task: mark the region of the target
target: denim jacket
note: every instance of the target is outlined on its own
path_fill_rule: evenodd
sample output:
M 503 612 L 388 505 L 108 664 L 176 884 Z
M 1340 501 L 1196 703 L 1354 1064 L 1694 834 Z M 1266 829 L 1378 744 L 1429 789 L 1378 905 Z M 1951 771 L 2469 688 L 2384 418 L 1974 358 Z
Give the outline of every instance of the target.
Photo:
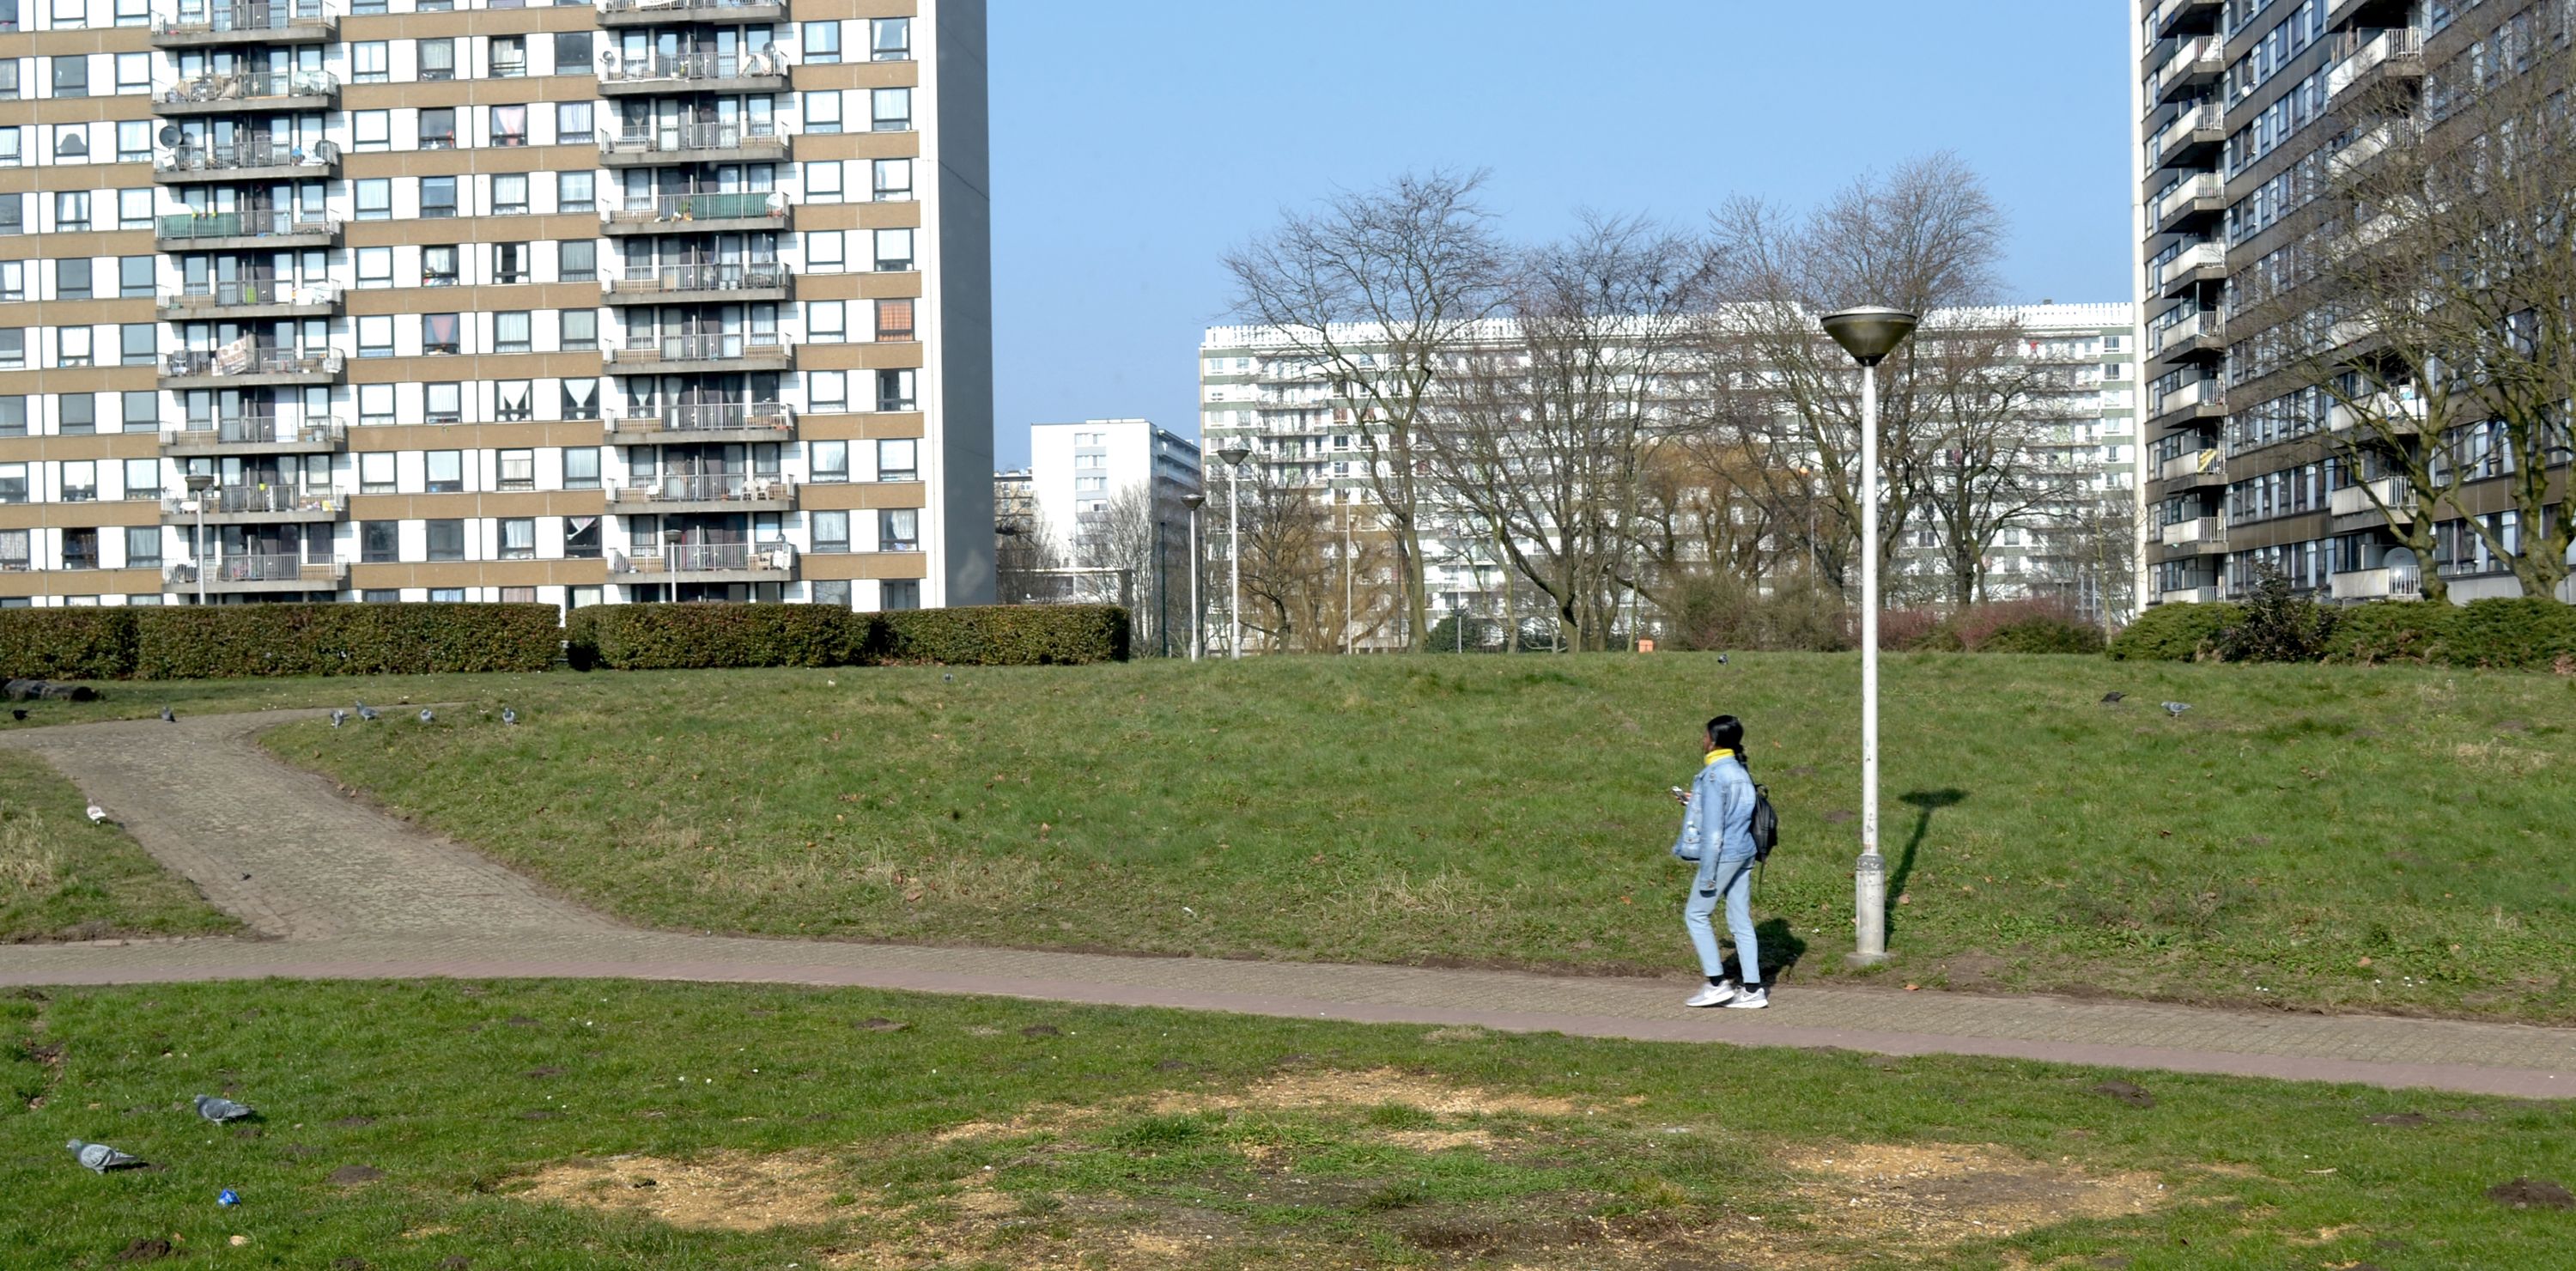
M 1696 888 L 1704 890 L 1715 886 L 1718 864 L 1751 858 L 1755 851 L 1750 831 L 1756 793 L 1748 771 L 1740 759 L 1730 758 L 1704 765 L 1693 784 L 1682 827 L 1671 849 L 1676 858 L 1697 863 Z

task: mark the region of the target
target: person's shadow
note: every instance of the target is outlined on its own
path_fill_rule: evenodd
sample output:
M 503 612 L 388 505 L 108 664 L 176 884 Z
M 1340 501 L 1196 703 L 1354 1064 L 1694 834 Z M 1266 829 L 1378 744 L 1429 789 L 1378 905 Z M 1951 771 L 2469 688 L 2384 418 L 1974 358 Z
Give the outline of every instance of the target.
M 1795 932 L 1786 918 L 1770 918 L 1756 923 L 1756 935 L 1765 983 L 1775 983 L 1785 979 L 1802 958 L 1809 946 Z
M 1887 926 L 1891 940 L 1897 924 L 1898 898 L 1904 895 L 1907 882 L 1914 867 L 1919 847 L 1925 839 L 1933 811 L 1963 802 L 1968 796 L 1966 792 L 1955 788 L 1944 788 L 1937 790 L 1916 790 L 1900 796 L 1900 801 L 1914 807 L 1918 812 L 1916 824 L 1890 876 L 1887 891 Z

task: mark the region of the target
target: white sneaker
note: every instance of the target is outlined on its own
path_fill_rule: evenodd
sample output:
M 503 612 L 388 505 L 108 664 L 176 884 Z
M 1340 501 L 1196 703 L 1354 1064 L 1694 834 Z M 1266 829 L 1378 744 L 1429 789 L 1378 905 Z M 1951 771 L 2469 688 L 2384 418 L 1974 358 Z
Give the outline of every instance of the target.
M 1725 1004 L 1738 995 L 1734 981 L 1724 981 L 1717 984 L 1706 986 L 1684 1003 L 1689 1007 L 1712 1007 Z
M 1724 1002 L 1729 1009 L 1761 1009 L 1768 1006 L 1767 990 L 1760 986 L 1753 986 L 1732 994 L 1732 1000 Z

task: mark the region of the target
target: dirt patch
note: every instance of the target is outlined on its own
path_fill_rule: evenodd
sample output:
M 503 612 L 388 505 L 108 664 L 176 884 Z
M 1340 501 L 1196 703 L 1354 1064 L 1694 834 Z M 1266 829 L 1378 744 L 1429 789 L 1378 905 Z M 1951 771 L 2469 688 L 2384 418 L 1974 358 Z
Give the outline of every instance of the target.
M 2090 1088 L 2092 1093 L 2108 1097 L 2138 1108 L 2152 1108 L 2157 1104 L 2151 1092 L 2124 1080 L 2113 1079 L 2104 1081 Z
M 1438 1115 L 1511 1114 L 1547 1117 L 1572 1117 L 1582 1110 L 1568 1099 L 1453 1086 L 1434 1078 L 1383 1068 L 1360 1072 L 1320 1072 L 1291 1074 L 1260 1081 L 1236 1093 L 1170 1092 L 1158 1099 L 1153 1108 L 1159 1113 L 1254 1109 L 1357 1108 L 1394 1104 Z
M 2541 1208 L 2563 1210 L 2576 1208 L 2576 1195 L 2555 1181 L 2519 1177 L 2509 1182 L 2489 1188 L 2486 1193 L 2489 1199 L 2515 1209 Z
M 1097 1109 L 1050 1106 L 1027 1111 L 999 1121 L 985 1120 L 970 1121 L 932 1135 L 932 1143 L 944 1144 L 1024 1137 L 1068 1129 L 1098 1121 L 1103 1113 Z
M 1496 1145 L 1493 1136 L 1485 1131 L 1472 1129 L 1459 1131 L 1413 1130 L 1392 1132 L 1384 1136 L 1384 1142 L 1418 1151 L 1429 1152 L 1466 1148 L 1490 1152 Z
M 1942 1246 L 2007 1236 L 2068 1220 L 2122 1217 L 2150 1212 L 2170 1199 L 2153 1176 L 2142 1173 L 2091 1173 L 2073 1164 L 2037 1162 L 1992 1145 L 1922 1144 L 1855 1144 L 1823 1149 L 1805 1148 L 1786 1162 L 1814 1180 L 1798 1188 L 1842 1234 L 1872 1240 Z
M 122 1250 L 113 1256 L 112 1261 L 118 1263 L 139 1263 L 159 1260 L 173 1255 L 173 1247 L 169 1241 L 156 1238 L 136 1238 Z
M 821 1159 L 798 1153 L 766 1155 L 721 1150 L 685 1162 L 636 1154 L 599 1159 L 581 1158 L 548 1166 L 525 1179 L 530 1185 L 509 1195 L 601 1211 L 642 1215 L 681 1228 L 745 1231 L 822 1224 L 849 1216 L 849 1207 L 833 1203 L 837 1189 Z
M 2430 1118 L 2422 1114 L 2410 1112 L 2370 1116 L 2363 1119 L 2368 1123 L 2374 1125 L 2404 1128 L 2420 1127 L 2430 1123 Z
M 337 1168 L 327 1178 L 330 1183 L 345 1187 L 354 1187 L 384 1178 L 383 1171 L 375 1167 L 362 1164 L 352 1164 Z
M 1450 1026 L 1433 1029 L 1424 1034 L 1423 1042 L 1437 1044 L 1483 1042 L 1497 1035 L 1487 1028 L 1472 1026 Z

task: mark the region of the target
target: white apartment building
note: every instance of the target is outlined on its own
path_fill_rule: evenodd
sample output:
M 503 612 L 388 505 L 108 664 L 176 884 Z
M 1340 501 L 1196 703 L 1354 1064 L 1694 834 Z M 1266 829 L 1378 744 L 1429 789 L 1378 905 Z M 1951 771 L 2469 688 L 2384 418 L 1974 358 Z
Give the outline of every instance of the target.
M 1032 424 L 1028 495 L 1068 565 L 1079 567 L 1104 567 L 1102 533 L 1112 502 L 1130 490 L 1147 490 L 1154 519 L 1168 527 L 1175 540 L 1185 535 L 1187 511 L 1182 498 L 1200 489 L 1201 458 L 1198 444 L 1140 418 Z
M 791 601 L 881 609 L 983 602 L 992 592 L 990 347 L 984 24 L 982 0 L 607 0 L 537 7 L 492 0 L 28 0 L 0 29 L 0 433 L 0 605 L 140 604 L 268 600 Z

